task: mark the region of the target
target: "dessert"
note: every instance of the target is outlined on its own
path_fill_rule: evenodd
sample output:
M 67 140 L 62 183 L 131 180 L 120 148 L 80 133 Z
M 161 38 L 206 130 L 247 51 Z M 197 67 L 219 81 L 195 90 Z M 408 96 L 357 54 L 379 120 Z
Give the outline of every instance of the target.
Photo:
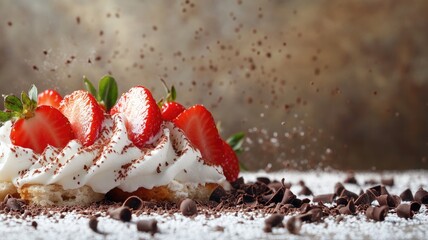
M 62 99 L 49 91 L 39 95 L 39 100 L 52 95 L 54 102 L 44 101 L 44 105 L 37 104 L 37 93 L 35 88 L 31 89 L 28 95 L 23 93 L 21 98 L 6 96 L 5 110 L 1 114 L 1 119 L 4 123 L 0 130 L 0 186 L 1 194 L 19 193 L 21 198 L 40 205 L 86 205 L 103 199 L 106 193 L 110 199 L 122 201 L 130 195 L 135 195 L 146 200 L 160 200 L 177 201 L 186 197 L 207 199 L 212 191 L 222 182 L 236 180 L 239 172 L 239 165 L 235 154 L 231 147 L 221 139 L 211 114 L 203 105 L 196 105 L 187 109 L 175 102 L 175 89 L 169 90 L 166 99 L 156 103 L 150 91 L 142 86 L 132 88 L 121 96 L 117 102 L 117 85 L 113 78 L 106 76 L 100 82 L 98 92 L 86 78 L 85 83 L 89 91 L 78 90 L 66 96 Z

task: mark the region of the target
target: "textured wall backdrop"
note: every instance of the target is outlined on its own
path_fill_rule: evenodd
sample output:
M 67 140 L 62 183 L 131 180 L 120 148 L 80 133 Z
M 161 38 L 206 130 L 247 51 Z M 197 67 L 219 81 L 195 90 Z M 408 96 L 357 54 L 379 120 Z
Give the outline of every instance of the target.
M 428 168 L 428 30 L 428 1 L 191 1 L 20 1 L 0 1 L 0 93 L 19 93 L 34 83 L 41 89 L 55 88 L 63 94 L 82 87 L 82 75 L 94 80 L 111 73 L 118 81 L 122 92 L 137 84 L 143 84 L 151 88 L 157 98 L 164 96 L 160 78 L 176 86 L 179 92 L 178 99 L 188 105 L 199 102 L 206 105 L 221 123 L 223 137 L 240 130 L 247 132 L 246 151 L 240 158 L 250 169 L 265 168 L 270 162 L 274 168 L 308 168 L 329 166 L 347 169 L 383 169 Z

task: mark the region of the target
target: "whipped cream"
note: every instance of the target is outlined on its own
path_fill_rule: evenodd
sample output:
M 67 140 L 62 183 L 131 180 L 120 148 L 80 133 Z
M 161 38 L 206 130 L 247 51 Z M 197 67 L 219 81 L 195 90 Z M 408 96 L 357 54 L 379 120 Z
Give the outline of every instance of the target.
M 74 189 L 86 185 L 91 187 L 95 192 L 106 193 L 113 188 L 117 187 L 127 192 L 132 192 L 141 187 L 150 189 L 156 186 L 167 185 L 172 182 L 188 183 L 192 184 L 219 183 L 224 182 L 225 178 L 221 167 L 207 165 L 202 158 L 200 151 L 192 147 L 188 139 L 184 136 L 183 132 L 170 122 L 163 123 L 160 131 L 149 148 L 141 149 L 137 147 L 129 140 L 125 125 L 125 117 L 119 113 L 112 116 L 106 116 L 98 139 L 93 145 L 85 147 L 76 140 L 72 140 L 63 149 L 48 146 L 42 154 L 36 154 L 30 149 L 13 145 L 9 137 L 12 126 L 10 121 L 5 123 L 0 129 L 0 181 L 12 181 L 14 185 L 18 187 L 28 184 L 40 184 L 44 185 L 53 184 L 62 185 L 64 189 Z

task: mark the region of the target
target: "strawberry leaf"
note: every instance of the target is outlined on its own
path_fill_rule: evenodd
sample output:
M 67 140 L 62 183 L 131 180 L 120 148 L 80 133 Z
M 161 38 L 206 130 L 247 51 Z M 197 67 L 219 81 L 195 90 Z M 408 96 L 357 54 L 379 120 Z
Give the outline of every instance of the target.
M 169 100 L 171 101 L 175 101 L 176 97 L 177 93 L 176 95 L 176 90 L 174 86 L 172 86 L 170 91 L 169 94 L 170 98 Z
M 85 75 L 83 78 L 86 90 L 94 96 L 97 100 L 97 101 L 101 101 L 101 100 L 97 92 L 97 91 L 93 85 Z
M 13 95 L 9 95 L 5 97 L 5 102 L 4 104 L 6 109 L 13 112 L 19 112 L 19 113 L 23 112 L 23 105 L 20 99 L 17 97 Z
M 113 107 L 117 100 L 118 96 L 118 87 L 116 82 L 114 78 L 110 76 L 105 76 L 100 80 L 99 85 L 99 95 L 101 99 L 101 100 L 105 105 L 107 111 L 108 111 Z
M 34 83 L 28 92 L 28 95 L 31 100 L 36 102 L 37 104 L 38 96 L 38 92 L 36 86 L 35 87 Z
M 13 114 L 10 112 L 8 112 L 0 111 L 0 122 L 5 122 L 11 119 Z
M 232 148 L 237 154 L 242 152 L 242 145 L 244 140 L 245 134 L 244 132 L 238 132 L 227 139 L 226 141 Z

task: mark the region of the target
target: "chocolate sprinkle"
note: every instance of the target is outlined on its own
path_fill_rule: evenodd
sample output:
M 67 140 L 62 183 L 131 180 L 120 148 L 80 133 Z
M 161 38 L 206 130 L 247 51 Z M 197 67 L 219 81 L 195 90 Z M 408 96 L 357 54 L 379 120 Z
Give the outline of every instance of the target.
M 197 214 L 197 210 L 196 203 L 191 199 L 186 199 L 182 201 L 180 205 L 180 210 L 184 216 L 192 216 L 196 214 Z
M 127 207 L 120 207 L 109 211 L 109 214 L 111 218 L 125 222 L 129 222 L 130 221 L 132 217 L 132 213 L 130 209 Z
M 141 232 L 147 232 L 152 234 L 153 235 L 158 232 L 158 230 L 157 221 L 153 219 L 154 220 L 141 220 L 136 223 L 137 227 L 137 230 Z

